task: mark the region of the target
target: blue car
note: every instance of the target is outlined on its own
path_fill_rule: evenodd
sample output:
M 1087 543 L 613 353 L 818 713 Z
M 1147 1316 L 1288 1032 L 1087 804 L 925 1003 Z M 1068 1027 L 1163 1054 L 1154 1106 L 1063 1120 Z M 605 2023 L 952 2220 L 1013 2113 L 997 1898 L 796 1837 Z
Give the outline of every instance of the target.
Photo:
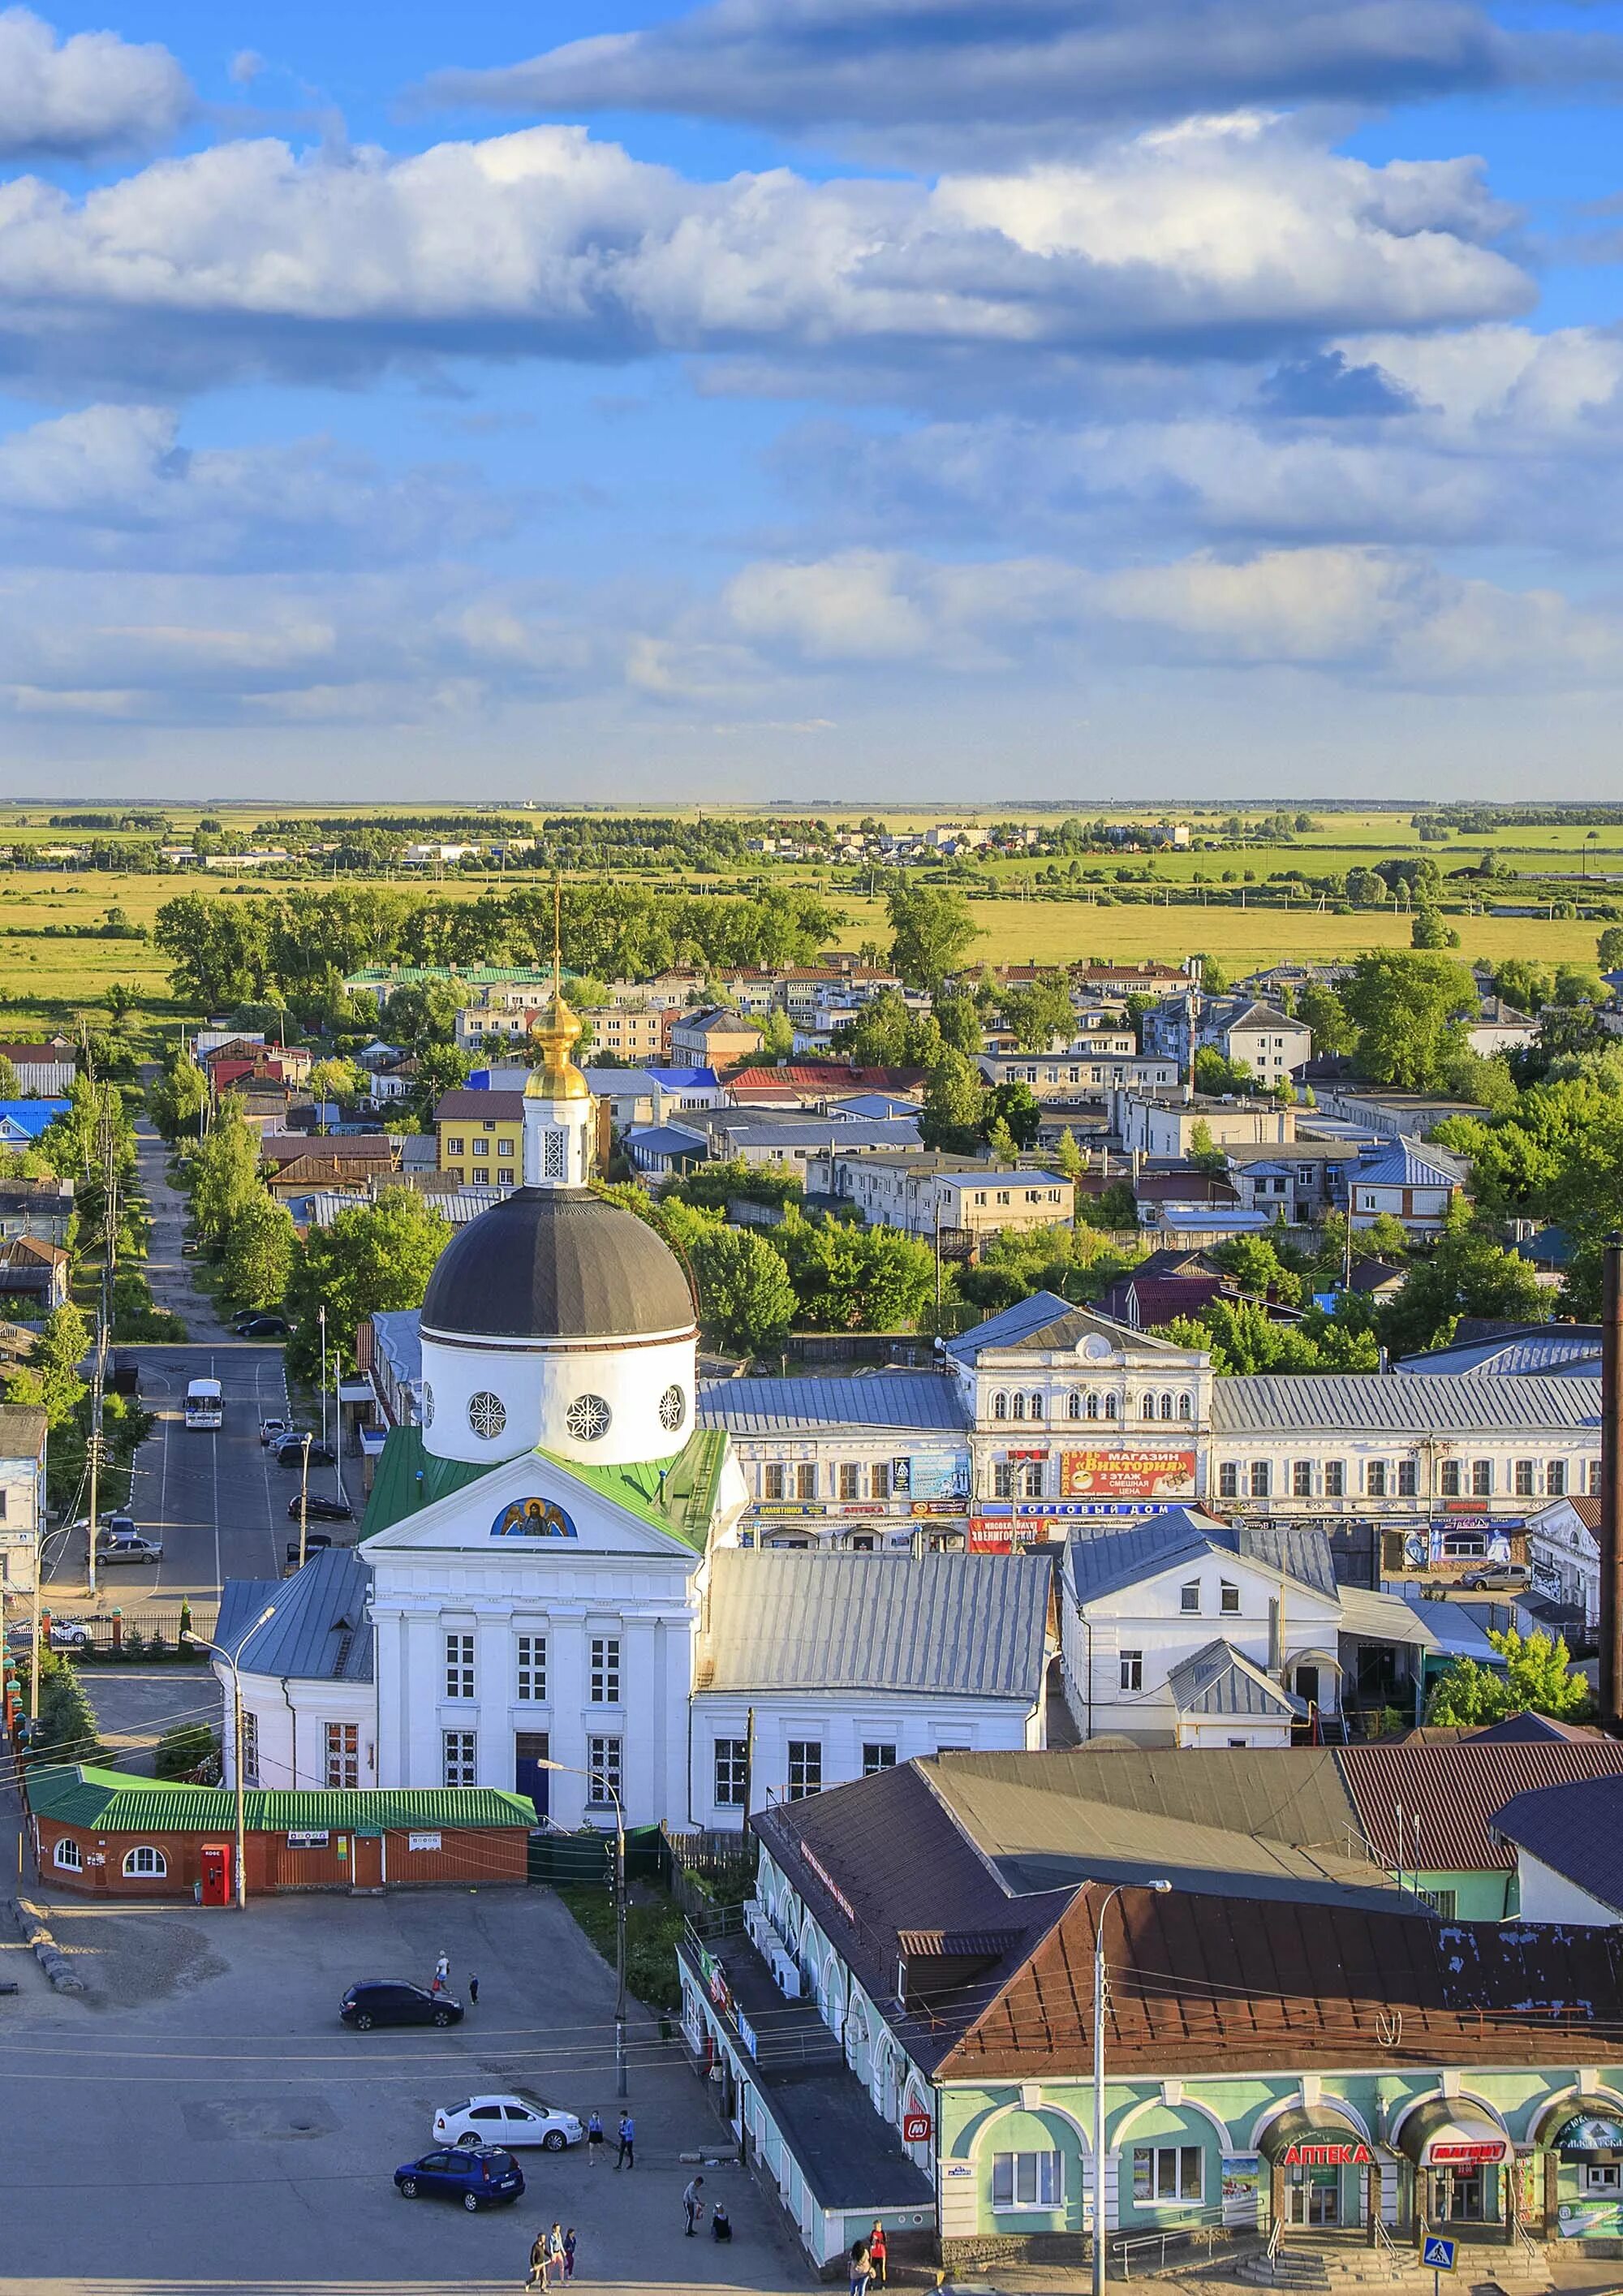
M 485 2204 L 513 2204 L 525 2190 L 525 2177 L 512 2154 L 499 2147 L 465 2146 L 436 2150 L 396 2169 L 393 2182 L 404 2198 L 429 2195 L 458 2198 L 471 2214 Z

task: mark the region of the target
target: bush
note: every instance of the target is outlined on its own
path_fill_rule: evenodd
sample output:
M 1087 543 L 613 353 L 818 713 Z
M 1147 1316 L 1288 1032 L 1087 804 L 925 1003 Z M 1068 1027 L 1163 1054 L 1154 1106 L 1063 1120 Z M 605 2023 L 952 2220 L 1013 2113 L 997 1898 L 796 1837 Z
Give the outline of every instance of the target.
M 217 1754 L 215 1733 L 207 1726 L 200 1723 L 183 1723 L 173 1726 L 161 1735 L 154 1752 L 154 1775 L 160 1779 L 173 1780 L 189 1777 Z

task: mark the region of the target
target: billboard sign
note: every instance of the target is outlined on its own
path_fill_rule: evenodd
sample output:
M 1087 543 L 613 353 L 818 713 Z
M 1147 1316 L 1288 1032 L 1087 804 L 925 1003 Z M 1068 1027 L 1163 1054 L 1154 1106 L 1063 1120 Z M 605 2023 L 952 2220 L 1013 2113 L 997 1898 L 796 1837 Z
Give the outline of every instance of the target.
M 1061 1490 L 1063 1497 L 1158 1498 L 1193 1497 L 1197 1457 L 1193 1450 L 1111 1449 L 1065 1451 L 1061 1456 Z
M 919 1453 L 909 1461 L 896 1463 L 911 1470 L 906 1485 L 897 1482 L 893 1470 L 892 1492 L 898 1496 L 909 1496 L 916 1502 L 967 1499 L 969 1486 L 968 1457 L 949 1450 Z

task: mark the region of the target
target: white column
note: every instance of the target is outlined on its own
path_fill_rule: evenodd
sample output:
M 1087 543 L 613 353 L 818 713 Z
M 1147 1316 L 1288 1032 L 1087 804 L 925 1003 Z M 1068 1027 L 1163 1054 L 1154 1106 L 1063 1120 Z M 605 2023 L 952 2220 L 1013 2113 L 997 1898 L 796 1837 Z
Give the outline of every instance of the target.
M 621 1629 L 621 1719 L 615 1725 L 622 1737 L 622 1789 L 627 1824 L 655 1823 L 663 1814 L 663 1781 L 659 1762 L 661 1706 L 664 1699 L 660 1641 L 652 1618 L 627 1619 Z
M 586 1763 L 588 1724 L 585 1718 L 587 1691 L 585 1620 L 581 1610 L 553 1603 L 550 1610 L 549 1687 L 552 1716 L 551 1758 L 578 1767 Z M 570 1830 L 578 1825 L 585 1809 L 587 1781 L 567 1772 L 553 1774 L 549 1789 L 551 1815 L 555 1823 Z
M 480 1605 L 476 1611 L 477 1776 L 480 1784 L 508 1792 L 514 1791 L 513 1749 L 510 1707 L 512 1685 L 512 1653 L 509 1611 Z

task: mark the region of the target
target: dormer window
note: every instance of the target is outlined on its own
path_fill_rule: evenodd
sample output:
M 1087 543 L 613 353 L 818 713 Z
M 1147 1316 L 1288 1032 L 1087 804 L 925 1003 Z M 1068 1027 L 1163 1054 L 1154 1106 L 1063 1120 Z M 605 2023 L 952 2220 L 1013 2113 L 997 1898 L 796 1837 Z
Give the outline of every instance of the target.
M 1201 1607 L 1201 1582 L 1197 1580 L 1184 1583 L 1180 1588 L 1180 1611 L 1184 1613 L 1199 1613 Z

